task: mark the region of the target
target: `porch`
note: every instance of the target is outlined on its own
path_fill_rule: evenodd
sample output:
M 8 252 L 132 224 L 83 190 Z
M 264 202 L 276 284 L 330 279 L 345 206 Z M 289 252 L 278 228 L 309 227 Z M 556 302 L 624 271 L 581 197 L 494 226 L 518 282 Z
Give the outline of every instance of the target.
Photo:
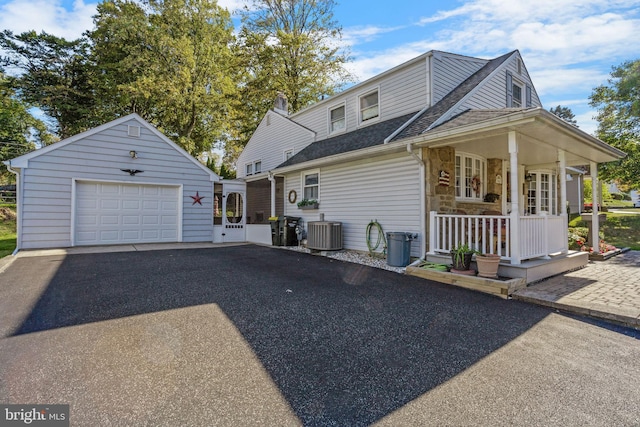
M 483 253 L 500 255 L 501 261 L 498 274 L 503 277 L 524 278 L 528 284 L 554 275 L 586 266 L 589 260 L 588 254 L 567 250 L 567 217 L 563 215 L 558 216 L 550 215 L 479 215 L 443 214 L 432 211 L 429 216 L 429 251 L 426 256 L 428 261 L 450 264 L 450 252 L 455 246 L 467 244 L 471 249 Z

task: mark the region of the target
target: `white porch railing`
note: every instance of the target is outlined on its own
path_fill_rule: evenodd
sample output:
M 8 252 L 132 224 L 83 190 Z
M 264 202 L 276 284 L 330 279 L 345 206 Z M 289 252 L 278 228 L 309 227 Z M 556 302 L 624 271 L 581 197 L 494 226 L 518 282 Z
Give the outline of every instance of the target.
M 472 249 L 485 253 L 497 254 L 506 260 L 510 260 L 512 256 L 511 232 L 512 222 L 509 216 L 440 214 L 430 211 L 430 230 L 429 253 L 449 253 L 452 249 L 460 244 L 468 244 Z M 519 216 L 520 252 L 520 260 L 542 257 L 547 257 L 553 253 L 566 251 L 567 229 L 565 217 L 547 216 Z
M 561 252 L 566 250 L 568 228 L 565 222 L 565 218 L 558 216 L 543 215 L 545 216 L 524 216 L 520 217 L 520 249 L 521 259 L 527 259 L 539 257 L 548 257 L 551 253 Z
M 509 239 L 511 224 L 510 218 L 506 216 L 439 214 L 435 212 L 430 212 L 430 244 L 429 249 L 431 253 L 439 252 L 448 253 L 455 247 L 461 244 L 466 244 L 473 249 L 485 253 L 497 254 L 504 258 L 510 258 L 510 239 Z

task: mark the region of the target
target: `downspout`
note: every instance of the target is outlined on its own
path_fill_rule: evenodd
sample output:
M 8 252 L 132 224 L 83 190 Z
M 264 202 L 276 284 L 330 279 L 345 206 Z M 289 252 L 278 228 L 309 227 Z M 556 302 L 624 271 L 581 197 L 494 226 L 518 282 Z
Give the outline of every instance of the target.
M 268 173 L 268 181 L 269 179 L 271 185 L 270 187 L 271 191 L 270 204 L 270 217 L 275 217 L 276 215 L 276 181 L 274 176 L 272 172 L 270 170 Z
M 426 226 L 426 187 L 425 189 L 426 181 L 426 167 L 421 154 L 419 156 L 414 153 L 412 149 L 412 144 L 408 143 L 406 147 L 407 151 L 419 165 L 420 187 L 419 185 L 420 201 L 420 222 L 421 244 L 420 252 L 422 257 L 426 256 L 427 235 Z
M 21 195 L 22 193 L 20 181 L 20 176 L 19 172 L 11 168 L 11 161 L 4 162 L 8 171 L 16 175 L 16 205 L 17 223 L 16 228 L 17 234 L 16 247 L 12 255 L 16 255 L 21 247 L 22 233 L 22 215 L 21 213 L 22 199 Z

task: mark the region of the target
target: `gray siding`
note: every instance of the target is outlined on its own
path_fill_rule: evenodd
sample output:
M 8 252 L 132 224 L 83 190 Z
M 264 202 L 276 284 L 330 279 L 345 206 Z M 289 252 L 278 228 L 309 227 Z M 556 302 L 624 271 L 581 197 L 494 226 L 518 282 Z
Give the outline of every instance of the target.
M 127 137 L 127 124 L 140 125 L 133 119 L 30 159 L 28 167 L 20 172 L 23 195 L 21 248 L 71 247 L 72 213 L 72 179 L 91 181 L 113 181 L 126 183 L 183 185 L 182 241 L 189 242 L 212 240 L 212 215 L 213 185 L 208 174 L 142 125 L 140 137 Z M 198 192 L 203 197 L 202 206 L 192 204 L 191 196 Z M 136 169 L 145 171 L 132 177 L 120 169 Z M 138 159 L 130 159 L 129 150 L 137 151 Z
M 488 61 L 476 58 L 467 57 L 439 52 L 435 52 L 433 58 L 433 104 L 435 104 L 469 77 L 485 65 Z
M 321 140 L 334 135 L 329 135 L 329 111 L 337 106 L 346 105 L 345 111 L 346 119 L 346 133 L 357 129 L 359 125 L 359 97 L 379 88 L 380 120 L 386 120 L 420 110 L 428 103 L 427 86 L 427 60 L 421 60 L 403 67 L 392 73 L 369 81 L 364 84 L 342 93 L 324 102 L 319 103 L 291 116 L 292 120 L 317 132 L 317 140 Z
M 314 141 L 315 136 L 313 132 L 298 125 L 276 113 L 269 111 L 258 127 L 245 148 L 238 158 L 236 165 L 238 178 L 242 178 L 246 177 L 246 173 L 245 164 L 252 163 L 258 160 L 262 162 L 262 174 L 266 175 L 266 172 L 276 167 L 284 161 L 284 152 L 292 148 L 295 154 Z
M 482 83 L 465 102 L 460 105 L 447 116 L 452 117 L 468 109 L 497 109 L 506 108 L 506 76 L 507 71 L 511 72 L 514 78 L 524 84 L 532 86 L 532 107 L 541 107 L 542 105 L 529 76 L 523 64 L 521 74 L 517 74 L 517 62 L 518 54 L 511 58 L 490 77 L 490 79 Z
M 419 169 L 416 161 L 404 153 L 337 165 L 320 169 L 320 205 L 318 211 L 304 211 L 285 200 L 285 215 L 300 217 L 306 222 L 319 220 L 319 213 L 324 213 L 326 221 L 341 221 L 343 225 L 343 240 L 345 249 L 368 251 L 366 240 L 366 228 L 369 221 L 376 220 L 382 225 L 385 232 L 395 231 L 420 233 L 420 220 Z M 292 189 L 301 194 L 301 173 L 291 173 L 285 177 L 285 195 Z M 420 234 L 419 241 L 412 242 L 412 256 L 420 257 L 421 240 L 425 237 Z

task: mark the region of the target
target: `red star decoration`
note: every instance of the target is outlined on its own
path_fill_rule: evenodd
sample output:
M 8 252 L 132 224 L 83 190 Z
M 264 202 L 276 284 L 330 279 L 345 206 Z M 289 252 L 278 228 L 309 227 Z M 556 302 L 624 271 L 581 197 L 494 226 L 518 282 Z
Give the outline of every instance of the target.
M 203 205 L 202 204 L 201 200 L 206 197 L 202 196 L 199 196 L 199 192 L 197 191 L 195 196 L 190 196 L 193 200 L 192 206 L 193 205 L 195 205 L 197 203 L 201 205 Z

